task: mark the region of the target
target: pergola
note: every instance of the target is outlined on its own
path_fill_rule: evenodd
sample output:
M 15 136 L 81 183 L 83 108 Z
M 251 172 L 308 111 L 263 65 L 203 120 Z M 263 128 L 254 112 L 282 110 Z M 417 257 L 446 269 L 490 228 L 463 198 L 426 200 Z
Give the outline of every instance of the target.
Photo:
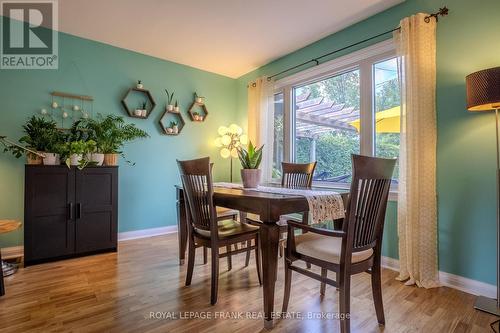
M 316 139 L 318 135 L 338 129 L 339 130 L 356 132 L 358 130 L 349 123 L 359 119 L 359 111 L 352 107 L 348 107 L 344 104 L 336 104 L 323 97 L 319 97 L 310 99 L 311 92 L 306 92 L 296 97 L 296 137 L 301 138 L 310 138 L 310 161 L 316 160 Z

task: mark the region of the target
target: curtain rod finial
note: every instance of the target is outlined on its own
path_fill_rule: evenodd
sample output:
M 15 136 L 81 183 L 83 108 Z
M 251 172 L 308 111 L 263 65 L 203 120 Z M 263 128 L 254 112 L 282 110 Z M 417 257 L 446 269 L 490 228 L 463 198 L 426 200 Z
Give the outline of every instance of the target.
M 424 21 L 427 23 L 429 23 L 432 17 L 436 19 L 436 22 L 438 22 L 439 18 L 439 16 L 447 16 L 449 11 L 449 9 L 445 6 L 441 8 L 439 8 L 438 12 L 430 14 L 430 15 L 425 17 Z

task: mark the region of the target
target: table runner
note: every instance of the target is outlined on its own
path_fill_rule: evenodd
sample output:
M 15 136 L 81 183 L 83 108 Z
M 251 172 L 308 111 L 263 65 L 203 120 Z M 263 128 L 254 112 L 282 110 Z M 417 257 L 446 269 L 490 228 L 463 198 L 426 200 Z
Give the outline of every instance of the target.
M 342 197 L 338 192 L 330 191 L 324 191 L 301 189 L 295 189 L 279 187 L 265 186 L 259 186 L 254 189 L 245 189 L 248 190 L 279 194 L 283 194 L 303 196 L 307 199 L 309 207 L 310 221 L 311 224 L 315 224 L 342 218 L 344 217 L 344 209 Z M 243 189 L 242 184 L 227 183 L 222 182 L 218 183 L 214 183 L 214 187 L 230 188 L 235 189 Z

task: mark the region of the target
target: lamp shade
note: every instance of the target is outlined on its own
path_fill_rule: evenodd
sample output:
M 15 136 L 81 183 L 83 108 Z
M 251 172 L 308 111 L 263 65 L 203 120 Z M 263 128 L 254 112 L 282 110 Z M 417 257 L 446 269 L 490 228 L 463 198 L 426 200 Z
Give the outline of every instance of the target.
M 467 100 L 467 109 L 470 111 L 487 111 L 495 109 L 500 109 L 500 67 L 496 67 L 494 68 L 486 69 L 470 74 L 466 78 Z

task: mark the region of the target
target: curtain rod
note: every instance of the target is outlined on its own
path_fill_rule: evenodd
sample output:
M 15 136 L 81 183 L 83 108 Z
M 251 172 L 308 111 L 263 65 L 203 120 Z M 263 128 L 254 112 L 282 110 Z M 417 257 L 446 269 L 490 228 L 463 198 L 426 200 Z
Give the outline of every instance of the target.
M 341 48 L 322 55 L 284 70 L 267 77 L 268 82 L 275 77 L 306 65 L 312 63 L 316 66 L 320 64 L 319 60 L 350 48 L 361 44 L 401 29 L 401 27 L 395 28 L 365 39 L 349 45 Z M 439 11 L 431 14 L 425 17 L 424 20 L 426 23 L 430 23 L 431 18 L 435 18 L 437 23 L 440 16 L 444 16 L 448 15 L 448 9 L 445 5 L 445 7 L 439 9 Z

